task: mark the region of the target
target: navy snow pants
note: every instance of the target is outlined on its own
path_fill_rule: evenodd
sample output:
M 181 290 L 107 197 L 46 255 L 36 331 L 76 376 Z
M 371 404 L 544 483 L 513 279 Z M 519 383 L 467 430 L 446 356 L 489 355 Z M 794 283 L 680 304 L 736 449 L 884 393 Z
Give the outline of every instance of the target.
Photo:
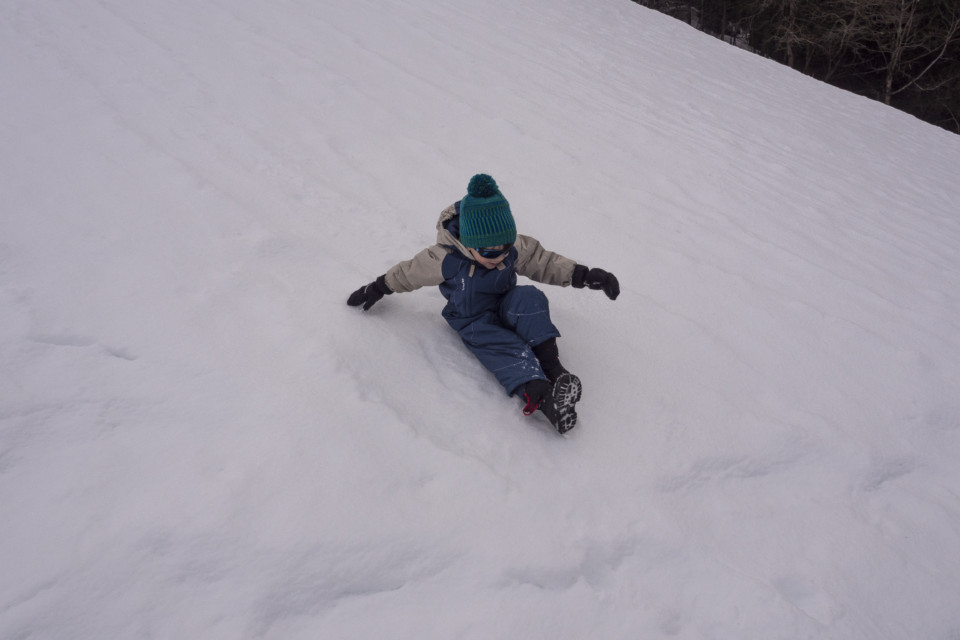
M 561 335 L 550 319 L 548 299 L 545 294 L 534 286 L 526 285 L 515 287 L 503 296 L 498 307 L 469 318 L 447 318 L 448 323 L 458 332 L 463 341 L 487 369 L 491 371 L 509 394 L 519 391 L 523 384 L 534 379 L 547 379 L 531 348 L 549 339 Z

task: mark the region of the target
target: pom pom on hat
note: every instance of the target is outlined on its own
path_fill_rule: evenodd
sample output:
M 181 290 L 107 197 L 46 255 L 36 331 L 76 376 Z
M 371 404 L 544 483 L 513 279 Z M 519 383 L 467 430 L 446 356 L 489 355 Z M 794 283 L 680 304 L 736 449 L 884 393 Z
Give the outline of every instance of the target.
M 488 198 L 496 195 L 500 193 L 497 185 L 494 179 L 490 176 L 486 174 L 477 174 L 471 178 L 467 188 L 468 195 L 475 198 Z
M 460 241 L 465 247 L 478 248 L 514 243 L 516 239 L 516 228 L 508 202 L 503 196 L 493 178 L 486 174 L 477 174 L 471 178 L 467 190 L 467 195 L 460 201 Z

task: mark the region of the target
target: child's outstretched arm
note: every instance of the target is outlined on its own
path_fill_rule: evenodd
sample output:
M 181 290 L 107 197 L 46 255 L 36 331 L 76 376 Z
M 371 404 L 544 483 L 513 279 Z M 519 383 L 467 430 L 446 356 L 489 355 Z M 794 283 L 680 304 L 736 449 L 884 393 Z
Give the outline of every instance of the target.
M 411 292 L 424 286 L 439 285 L 444 281 L 442 265 L 448 251 L 439 245 L 435 245 L 423 250 L 411 259 L 397 264 L 371 283 L 361 287 L 350 295 L 346 304 L 353 306 L 363 305 L 363 311 L 368 310 L 385 295 L 397 292 Z
M 529 236 L 518 235 L 516 245 L 518 252 L 516 267 L 517 273 L 546 284 L 601 290 L 612 300 L 616 299 L 620 293 L 619 282 L 613 274 L 598 268 L 589 268 L 559 254 L 545 249 L 536 239 Z
M 515 266 L 517 273 L 540 283 L 559 286 L 568 286 L 572 284 L 573 275 L 576 262 L 558 253 L 545 249 L 538 240 L 530 236 L 518 234 L 515 245 L 518 253 L 518 257 Z

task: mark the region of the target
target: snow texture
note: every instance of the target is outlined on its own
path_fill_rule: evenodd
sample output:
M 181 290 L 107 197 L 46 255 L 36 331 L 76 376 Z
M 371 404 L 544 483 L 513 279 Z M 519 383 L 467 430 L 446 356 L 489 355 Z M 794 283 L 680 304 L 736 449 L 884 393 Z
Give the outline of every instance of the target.
M 960 138 L 874 102 L 831 88 L 624 0 L 403 0 L 206 0 L 4 0 L 0 10 L 0 444 L 0 638 L 18 640 L 415 638 L 419 639 L 568 638 L 947 640 L 960 638 L 960 195 Z M 584 381 L 578 429 L 561 438 L 542 419 L 526 418 L 441 319 L 437 289 L 386 297 L 366 314 L 344 305 L 349 293 L 433 241 L 435 220 L 479 171 L 495 176 L 523 232 L 577 261 L 617 273 L 624 292 L 614 303 L 597 291 L 547 288 L 564 364 Z

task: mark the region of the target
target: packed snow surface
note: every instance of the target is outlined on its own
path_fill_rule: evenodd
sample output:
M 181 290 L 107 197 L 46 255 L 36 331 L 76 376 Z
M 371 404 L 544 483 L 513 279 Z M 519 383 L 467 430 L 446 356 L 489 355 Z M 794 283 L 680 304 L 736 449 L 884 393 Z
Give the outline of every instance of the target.
M 322 0 L 143 0 L 5 0 L 0 7 L 0 588 L 0 638 L 17 640 L 402 638 L 451 639 L 801 638 L 946 640 L 960 638 L 960 138 L 873 102 L 823 85 L 625 0 Z M 436 217 L 480 171 L 496 177 L 522 232 L 578 262 L 615 272 L 624 291 L 615 303 L 596 291 L 547 287 L 564 363 L 584 380 L 579 427 L 561 438 L 540 418 L 526 418 L 438 315 L 444 301 L 435 288 L 387 297 L 366 314 L 344 304 L 350 292 L 433 242 Z

